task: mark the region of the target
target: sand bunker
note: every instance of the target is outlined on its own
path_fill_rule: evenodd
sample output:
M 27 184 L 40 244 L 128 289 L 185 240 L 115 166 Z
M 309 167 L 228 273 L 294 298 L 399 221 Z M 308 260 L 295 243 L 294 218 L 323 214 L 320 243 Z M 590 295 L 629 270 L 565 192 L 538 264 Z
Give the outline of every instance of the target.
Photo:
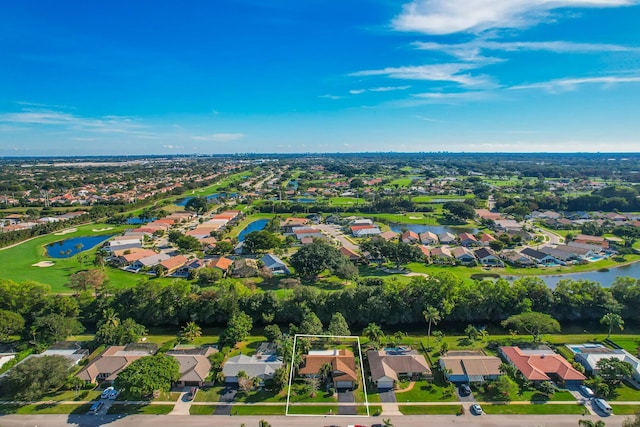
M 409 216 L 409 219 L 414 219 L 414 220 L 418 219 L 422 219 L 425 217 L 421 216 Z
M 70 233 L 76 232 L 77 230 L 76 228 L 72 228 L 70 229 L 64 230 L 60 232 L 54 234 L 57 235 L 64 235 Z
M 36 267 L 47 268 L 45 267 L 50 267 L 54 265 L 54 262 L 50 261 L 42 261 L 37 263 L 32 265 L 32 266 Z
M 92 229 L 93 232 L 99 232 L 111 230 L 114 228 L 112 227 L 107 227 L 103 228 L 97 229 Z

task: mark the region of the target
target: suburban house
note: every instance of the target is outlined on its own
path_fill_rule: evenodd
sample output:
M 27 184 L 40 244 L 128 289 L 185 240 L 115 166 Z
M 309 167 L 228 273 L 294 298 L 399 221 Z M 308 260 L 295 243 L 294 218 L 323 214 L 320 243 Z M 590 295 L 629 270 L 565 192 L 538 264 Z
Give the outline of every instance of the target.
M 157 350 L 157 345 L 153 344 L 130 344 L 126 346 L 109 346 L 98 356 L 77 374 L 77 376 L 88 383 L 93 383 L 107 381 L 113 381 L 119 373 L 137 359 L 155 354 Z
M 166 260 L 170 258 L 170 256 L 164 253 L 159 253 L 161 254 L 156 254 L 151 256 L 140 259 L 132 263 L 127 270 L 137 271 L 144 268 L 149 268 L 159 264 L 161 262 Z
M 420 240 L 423 244 L 428 245 L 436 245 L 439 243 L 438 236 L 434 233 L 429 231 L 425 231 L 425 232 L 419 234 Z
M 578 235 L 574 237 L 572 241 L 576 243 L 588 244 L 600 246 L 603 249 L 609 249 L 609 242 L 603 237 L 586 235 L 582 234 L 578 234 Z
M 189 261 L 177 270 L 174 275 L 188 276 L 193 271 L 197 270 L 206 266 L 206 261 L 197 258 Z
M 378 237 L 383 239 L 387 241 L 390 241 L 398 237 L 398 233 L 391 231 L 387 231 L 378 235 Z
M 340 350 L 335 349 L 331 350 L 310 350 L 308 355 L 303 356 L 303 363 L 298 372 L 301 375 L 308 377 L 316 377 L 320 375 L 320 371 L 323 365 L 328 364 L 332 367 L 331 377 L 334 383 L 335 389 L 354 388 L 358 380 L 354 355 L 352 351 L 344 349 Z
M 502 375 L 499 368 L 502 362 L 499 357 L 487 356 L 483 354 L 468 354 L 471 352 L 449 352 L 446 356 L 442 356 L 439 360 L 439 364 L 447 379 L 448 380 L 455 383 L 463 383 L 482 382 L 488 380 L 495 380 Z
M 441 244 L 452 244 L 456 243 L 456 238 L 453 234 L 448 232 L 443 232 L 445 233 L 438 234 L 438 239 Z
M 346 247 L 342 246 L 339 249 L 340 252 L 351 261 L 357 261 L 361 259 L 361 255 L 354 251 Z
M 464 232 L 465 233 L 460 233 L 458 237 L 461 245 L 466 247 L 478 245 L 478 242 L 476 238 L 473 234 Z
M 462 264 L 474 264 L 476 261 L 474 254 L 466 247 L 459 246 L 454 248 L 451 252 L 456 261 Z
M 489 246 L 490 243 L 494 241 L 496 241 L 496 239 L 495 237 L 491 235 L 486 233 L 482 233 L 480 237 L 480 242 L 485 246 Z
M 536 263 L 545 265 L 548 264 L 561 264 L 558 260 L 552 256 L 538 250 L 528 247 L 521 250 L 520 253 L 526 256 Z
M 499 351 L 506 361 L 517 368 L 528 380 L 533 382 L 550 381 L 555 381 L 565 386 L 573 386 L 580 385 L 586 378 L 583 374 L 574 368 L 565 358 L 549 349 L 522 349 L 518 347 L 500 347 Z
M 530 258 L 515 251 L 502 251 L 500 254 L 501 258 L 505 260 L 505 262 L 511 265 L 521 267 L 530 267 L 536 265 L 536 262 L 530 259 Z
M 353 236 L 361 238 L 363 237 L 379 235 L 381 234 L 381 230 L 377 226 L 373 225 L 369 225 L 363 224 L 365 225 L 352 225 L 350 229 Z
M 272 379 L 275 371 L 283 366 L 283 358 L 276 354 L 276 346 L 271 343 L 262 343 L 258 348 L 256 354 L 249 356 L 241 354 L 230 358 L 225 362 L 222 371 L 224 375 L 226 383 L 234 384 L 238 383 L 238 373 L 243 371 L 251 378 L 258 379 L 259 383 L 257 386 L 263 386 L 266 381 Z
M 630 379 L 634 380 L 635 382 L 640 383 L 640 360 L 630 353 L 623 349 L 611 349 L 601 344 L 584 344 L 580 345 L 566 345 L 574 354 L 574 359 L 584 367 L 586 372 L 591 375 L 598 375 L 600 370 L 597 366 L 598 360 L 614 358 L 629 363 L 633 368 L 633 372 Z
M 211 364 L 208 357 L 218 351 L 213 347 L 208 347 L 194 348 L 176 349 L 167 351 L 166 355 L 174 357 L 178 361 L 180 377 L 176 385 L 180 387 L 195 386 L 202 387 L 210 373 L 211 368 Z
M 324 236 L 320 230 L 309 227 L 293 227 L 293 234 L 297 240 L 301 240 L 305 238 L 323 238 Z
M 234 261 L 232 273 L 233 277 L 238 277 L 242 278 L 258 276 L 259 272 L 259 268 L 256 260 L 248 258 L 242 258 Z
M 128 265 L 140 259 L 152 256 L 156 254 L 156 252 L 150 249 L 134 248 L 129 250 L 117 251 L 121 255 L 116 255 L 114 252 L 114 257 L 111 261 L 118 265 Z
M 542 252 L 553 257 L 559 261 L 563 264 L 574 261 L 578 260 L 580 258 L 576 254 L 559 249 L 548 246 L 540 247 L 540 252 Z
M 409 348 L 392 348 L 394 349 L 371 350 L 367 351 L 367 356 L 371 374 L 371 381 L 375 383 L 378 389 L 392 389 L 397 381 L 401 378 L 406 378 L 413 379 L 431 377 L 431 370 L 424 356 L 416 351 Z
M 181 267 L 185 265 L 189 261 L 184 255 L 177 255 L 179 256 L 172 257 L 159 263 L 166 275 L 170 275 L 175 272 Z
M 453 262 L 453 257 L 449 248 L 445 246 L 434 248 L 430 250 L 430 254 L 432 262 L 436 264 L 449 264 Z
M 211 268 L 216 268 L 220 269 L 223 273 L 224 274 L 226 274 L 233 263 L 233 260 L 230 259 L 225 257 L 220 257 L 213 260 L 209 264 Z
M 489 266 L 499 266 L 501 267 L 505 265 L 495 252 L 489 248 L 485 247 L 477 249 L 473 252 L 475 256 L 482 265 Z
M 290 270 L 286 264 L 278 257 L 275 255 L 267 254 L 261 258 L 261 260 L 265 267 L 273 273 L 276 274 L 289 274 Z
M 416 233 L 410 230 L 403 232 L 401 236 L 401 241 L 406 244 L 411 244 L 415 243 L 419 241 L 419 235 Z

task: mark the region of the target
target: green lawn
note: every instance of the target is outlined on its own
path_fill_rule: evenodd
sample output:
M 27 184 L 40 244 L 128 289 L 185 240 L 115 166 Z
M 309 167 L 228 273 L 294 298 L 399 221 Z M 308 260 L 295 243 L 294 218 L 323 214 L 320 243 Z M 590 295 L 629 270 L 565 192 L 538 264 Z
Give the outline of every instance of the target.
M 63 391 L 59 392 L 49 395 L 44 396 L 39 400 L 44 401 L 53 401 L 57 402 L 64 401 L 91 401 L 99 399 L 101 394 L 101 390 L 81 390 L 76 393 L 75 391 Z
M 292 406 L 290 405 L 288 410 L 289 414 L 301 414 L 324 415 L 337 415 L 338 405 L 331 405 L 309 406 Z
M 221 392 L 224 386 L 215 386 L 213 387 L 203 388 L 199 389 L 194 400 L 197 402 L 218 402 L 220 397 Z
M 91 404 L 31 404 L 29 405 L 0 405 L 0 414 L 18 414 L 22 415 L 33 414 L 85 414 L 89 411 Z
M 81 252 L 89 256 L 90 261 L 86 261 L 81 265 L 78 261 L 76 256 L 69 258 L 51 258 L 46 255 L 45 245 L 69 238 L 97 235 L 112 234 L 117 234 L 130 227 L 105 224 L 90 224 L 76 227 L 77 231 L 61 235 L 52 234 L 39 237 L 25 242 L 11 248 L 0 250 L 0 277 L 18 282 L 30 280 L 51 285 L 53 292 L 71 292 L 66 286 L 69 276 L 77 271 L 94 268 L 92 262 L 97 247 Z M 115 288 L 120 288 L 133 286 L 141 280 L 142 276 L 107 267 L 105 270 L 109 279 L 110 284 Z M 50 267 L 36 267 L 32 265 L 41 261 L 50 261 L 55 263 Z M 111 230 L 93 231 L 107 228 Z
M 626 383 L 623 383 L 620 387 L 616 388 L 614 394 L 615 397 L 609 397 L 608 400 L 613 401 L 640 401 L 640 390 L 636 389 L 632 387 Z
M 124 404 L 113 404 L 109 409 L 107 413 L 110 414 L 133 414 L 156 415 L 165 415 L 173 410 L 174 405 L 146 405 Z
M 286 406 L 284 405 L 275 406 L 271 405 L 234 405 L 232 411 L 232 415 L 284 415 L 285 413 Z
M 416 382 L 411 390 L 404 392 L 396 392 L 395 394 L 398 402 L 455 402 L 457 399 L 453 386 L 437 385 L 429 381 L 421 380 Z
M 585 409 L 582 405 L 574 404 L 509 404 L 484 404 L 482 407 L 484 412 L 488 414 L 577 414 L 579 415 L 584 413 Z
M 640 347 L 640 340 L 627 337 L 619 336 L 621 337 L 612 337 L 613 342 L 629 352 L 634 355 L 638 354 L 638 350 Z
M 400 405 L 399 408 L 401 412 L 405 415 L 454 415 L 459 413 L 461 409 L 461 405 L 456 404 L 454 405 Z
M 613 410 L 613 414 L 618 415 L 633 415 L 637 413 L 640 413 L 640 405 L 619 405 L 613 404 L 611 406 Z
M 247 394 L 242 393 L 238 393 L 235 400 L 237 402 L 249 403 L 272 402 L 286 402 L 286 393 L 284 392 L 276 394 L 272 392 L 265 390 L 261 390 L 259 391 L 253 391 Z
M 217 407 L 214 405 L 192 405 L 190 408 L 190 415 L 212 415 Z M 196 399 L 197 401 L 197 397 L 196 395 Z M 199 391 L 198 394 L 200 393 Z

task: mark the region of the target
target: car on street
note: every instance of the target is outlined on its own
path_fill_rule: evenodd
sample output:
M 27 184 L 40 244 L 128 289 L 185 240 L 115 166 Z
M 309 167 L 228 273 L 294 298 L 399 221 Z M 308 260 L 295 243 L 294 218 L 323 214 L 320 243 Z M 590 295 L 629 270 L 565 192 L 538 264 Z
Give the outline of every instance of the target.
M 584 386 L 580 386 L 580 390 L 582 394 L 586 397 L 591 398 L 595 396 L 595 395 L 594 391 L 590 388 L 586 386 L 582 385 Z
M 106 387 L 108 388 L 104 389 L 101 395 L 101 398 L 106 399 L 108 398 L 110 394 L 114 389 L 114 387 Z
M 470 387 L 469 384 L 461 384 L 459 388 L 460 392 L 461 395 L 466 396 L 470 395 L 471 393 L 472 392 Z
M 480 405 L 476 403 L 473 403 L 470 408 L 471 412 L 477 415 L 481 415 L 483 412 L 483 411 Z

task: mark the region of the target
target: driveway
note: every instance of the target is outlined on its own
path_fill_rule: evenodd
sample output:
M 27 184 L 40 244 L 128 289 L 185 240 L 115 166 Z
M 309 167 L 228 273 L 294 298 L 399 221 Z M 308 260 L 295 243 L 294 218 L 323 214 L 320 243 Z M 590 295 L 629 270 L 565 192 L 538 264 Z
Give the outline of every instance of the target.
M 473 394 L 474 393 L 471 393 L 467 395 L 463 395 L 459 386 L 460 385 L 456 385 L 456 393 L 459 401 L 463 403 L 467 403 L 471 404 L 476 402 L 476 400 Z
M 338 403 L 354 403 L 355 399 L 352 390 L 348 389 L 337 389 L 338 399 Z M 340 405 L 338 408 L 338 415 L 357 415 L 357 410 L 355 406 L 344 406 Z
M 237 393 L 237 388 L 233 387 L 226 387 L 222 392 L 219 401 L 223 403 L 229 403 L 225 405 L 218 405 L 215 409 L 213 415 L 231 415 L 232 409 L 231 403 L 234 401 Z
M 359 246 L 346 239 L 341 230 L 339 226 L 335 225 L 327 224 L 319 224 L 314 227 L 329 235 L 337 241 L 344 247 L 353 251 L 359 251 Z
M 389 389 L 385 390 L 384 389 L 378 391 L 379 396 L 381 404 L 382 403 L 396 403 L 397 401 L 395 394 L 393 389 Z
M 189 400 L 187 396 L 189 394 L 191 387 L 184 387 L 179 397 L 174 406 L 174 408 L 170 413 L 170 415 L 190 415 L 190 408 L 193 400 Z

